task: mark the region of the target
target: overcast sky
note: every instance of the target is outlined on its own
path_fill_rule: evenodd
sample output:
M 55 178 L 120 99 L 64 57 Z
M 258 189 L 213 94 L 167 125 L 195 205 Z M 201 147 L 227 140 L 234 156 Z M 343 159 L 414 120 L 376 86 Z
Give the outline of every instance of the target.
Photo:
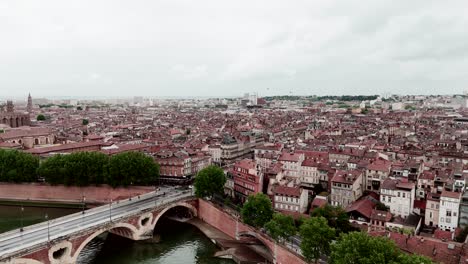
M 283 94 L 303 95 L 376 94 L 392 93 L 407 94 L 438 94 L 461 93 L 468 88 L 468 1 L 412 0 L 358 0 L 352 1 L 312 0 L 266 1 L 144 0 L 56 0 L 0 0 L 0 96 L 26 96 L 29 91 L 34 97 L 45 96 L 237 96 L 247 92 L 258 92 L 260 96 Z

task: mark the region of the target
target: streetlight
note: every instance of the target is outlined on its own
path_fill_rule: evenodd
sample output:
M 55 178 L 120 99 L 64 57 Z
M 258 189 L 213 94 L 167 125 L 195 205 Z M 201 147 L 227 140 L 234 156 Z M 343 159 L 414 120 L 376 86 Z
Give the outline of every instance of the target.
M 48 215 L 46 212 L 45 217 L 45 218 L 47 222 L 47 235 L 48 241 L 50 244 L 50 224 L 48 219 Z
M 22 204 L 21 206 L 21 226 L 20 230 L 22 233 L 23 229 L 23 220 L 24 208 Z
M 83 194 L 82 199 L 82 214 L 86 213 L 85 212 L 85 197 Z
M 112 213 L 112 199 L 110 199 L 110 202 L 109 207 L 110 205 L 109 210 L 110 208 L 109 213 L 109 217 L 111 223 L 112 221 L 112 217 L 111 219 Z

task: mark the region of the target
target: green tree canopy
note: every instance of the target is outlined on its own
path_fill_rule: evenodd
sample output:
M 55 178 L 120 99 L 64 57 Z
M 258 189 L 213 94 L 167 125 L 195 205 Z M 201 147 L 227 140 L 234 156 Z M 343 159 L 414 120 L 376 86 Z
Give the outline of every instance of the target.
M 273 239 L 278 240 L 284 240 L 296 234 L 297 231 L 293 217 L 281 214 L 282 213 L 275 213 L 272 219 L 268 222 L 264 226 L 268 233 Z
M 39 114 L 36 119 L 38 120 L 36 121 L 42 121 L 46 120 L 46 118 L 43 114 Z
M 331 241 L 335 238 L 335 229 L 328 226 L 327 221 L 324 217 L 312 217 L 308 219 L 306 219 L 300 228 L 301 243 L 300 247 L 304 257 L 309 261 L 315 260 L 317 262 L 321 255 L 326 255 L 330 253 L 330 245 Z
M 247 200 L 244 204 L 241 210 L 242 220 L 247 224 L 257 227 L 262 227 L 273 218 L 273 211 L 272 204 L 268 196 L 262 193 L 257 193 L 257 194 L 249 196 Z
M 83 119 L 82 121 L 82 125 L 88 125 L 89 124 L 89 120 L 87 119 Z
M 205 168 L 199 171 L 195 178 L 194 186 L 195 188 L 195 195 L 200 198 L 207 197 L 211 197 L 215 194 L 223 194 L 224 186 L 226 182 L 226 178 L 223 171 L 220 167 L 212 165 Z
M 401 254 L 396 258 L 396 260 L 391 261 L 391 264 L 432 264 L 433 262 L 432 260 L 424 256 L 416 255 L 412 255 L 403 253 L 399 253 Z
M 394 242 L 386 238 L 376 237 L 372 237 L 362 232 L 351 232 L 347 234 L 341 234 L 337 242 L 332 245 L 331 259 L 330 263 L 337 264 L 359 263 L 366 264 L 381 264 L 392 263 L 398 259 L 400 252 L 394 243 Z
M 39 166 L 39 159 L 35 157 L 30 154 L 14 150 L 4 150 L 0 149 L 0 181 L 5 182 L 32 182 L 37 181 L 36 171 Z
M 125 186 L 137 184 L 147 185 L 155 181 L 159 176 L 159 165 L 151 157 L 139 152 L 127 152 L 118 154 L 111 157 L 109 164 L 107 179 L 108 184 L 114 187 L 121 185 Z
M 107 175 L 107 170 L 109 159 L 107 155 L 97 152 L 77 152 L 66 155 L 56 155 L 47 159 L 43 162 L 38 170 L 38 174 L 46 179 L 46 181 L 52 184 L 62 184 L 69 185 L 86 186 L 90 184 L 100 184 L 105 183 L 105 175 Z
M 345 233 L 356 230 L 349 222 L 349 218 L 345 211 L 340 207 L 336 207 L 329 205 L 325 205 L 327 206 L 317 208 L 311 212 L 311 217 L 320 217 L 318 216 L 324 217 L 327 221 L 329 226 L 335 229 L 337 237 L 341 233 Z

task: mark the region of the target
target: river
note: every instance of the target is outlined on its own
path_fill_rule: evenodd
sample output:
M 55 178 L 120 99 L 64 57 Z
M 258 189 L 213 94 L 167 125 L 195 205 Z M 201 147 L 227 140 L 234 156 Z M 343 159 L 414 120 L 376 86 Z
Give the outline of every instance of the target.
M 160 242 L 156 243 L 140 241 L 136 242 L 113 235 L 104 234 L 91 241 L 83 250 L 78 260 L 78 264 L 104 264 L 108 263 L 131 264 L 188 264 L 192 263 L 203 264 L 233 264 L 233 261 L 229 260 L 214 258 L 213 255 L 218 249 L 207 237 L 196 228 L 188 224 L 180 223 L 165 219 L 161 219 L 156 227 L 155 237 L 160 237 Z M 21 218 L 25 226 L 37 223 L 45 220 L 45 214 L 51 219 L 79 211 L 75 209 L 28 207 L 24 207 L 23 213 L 20 207 L 12 206 L 0 206 L 0 232 L 4 232 L 21 226 Z

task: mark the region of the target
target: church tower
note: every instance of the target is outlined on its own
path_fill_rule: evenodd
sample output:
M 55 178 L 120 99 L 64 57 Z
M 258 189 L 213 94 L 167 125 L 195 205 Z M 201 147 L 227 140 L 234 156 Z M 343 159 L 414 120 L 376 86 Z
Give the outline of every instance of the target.
M 6 109 L 8 113 L 13 113 L 14 111 L 14 106 L 13 101 L 8 100 L 7 102 Z
M 32 99 L 31 95 L 29 93 L 28 98 L 27 107 L 27 111 L 28 113 L 32 113 L 33 108 Z

